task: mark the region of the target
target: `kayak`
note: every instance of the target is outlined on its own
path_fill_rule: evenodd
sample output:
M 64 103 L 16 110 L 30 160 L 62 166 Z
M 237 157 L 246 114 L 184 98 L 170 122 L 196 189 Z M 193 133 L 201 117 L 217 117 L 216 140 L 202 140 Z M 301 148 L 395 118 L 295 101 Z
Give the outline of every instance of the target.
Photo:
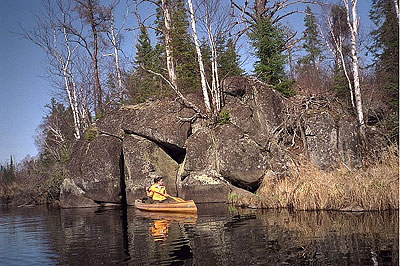
M 140 210 L 144 211 L 159 212 L 164 212 L 185 213 L 197 213 L 197 207 L 194 202 L 193 200 L 184 201 L 180 202 L 158 203 L 143 203 L 142 200 L 138 199 L 136 200 L 135 201 L 135 207 Z
M 195 224 L 197 220 L 197 213 L 187 213 L 167 212 L 158 212 L 142 211 L 138 209 L 137 209 L 135 213 L 136 216 L 148 219 L 155 220 L 164 220 L 172 222 L 177 222 L 187 224 Z

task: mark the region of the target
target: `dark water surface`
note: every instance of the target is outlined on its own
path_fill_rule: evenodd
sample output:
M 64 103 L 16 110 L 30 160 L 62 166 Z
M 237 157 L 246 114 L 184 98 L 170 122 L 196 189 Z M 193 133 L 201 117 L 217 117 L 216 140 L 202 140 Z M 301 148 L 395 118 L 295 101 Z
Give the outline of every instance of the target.
M 10 208 L 0 207 L 0 265 L 237 265 L 399 265 L 399 211 L 388 212 L 354 213 L 328 212 L 291 212 L 284 210 L 255 211 L 230 209 L 225 205 L 199 205 L 199 215 L 154 215 L 137 211 L 132 207 L 124 208 L 78 209 L 60 210 L 43 207 L 21 208 Z

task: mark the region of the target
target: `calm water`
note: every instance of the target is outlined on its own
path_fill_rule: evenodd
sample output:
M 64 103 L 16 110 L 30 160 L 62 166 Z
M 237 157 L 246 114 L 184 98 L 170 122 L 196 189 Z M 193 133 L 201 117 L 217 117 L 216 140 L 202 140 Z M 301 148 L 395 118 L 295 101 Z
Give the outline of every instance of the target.
M 152 215 L 137 211 L 132 208 L 74 209 L 68 210 L 48 209 L 44 207 L 22 208 L 0 208 L 0 265 L 236 265 L 398 265 L 399 231 L 399 212 L 367 213 L 310 212 L 290 212 L 286 210 L 255 211 L 230 209 L 225 205 L 198 205 L 199 211 L 197 216 Z

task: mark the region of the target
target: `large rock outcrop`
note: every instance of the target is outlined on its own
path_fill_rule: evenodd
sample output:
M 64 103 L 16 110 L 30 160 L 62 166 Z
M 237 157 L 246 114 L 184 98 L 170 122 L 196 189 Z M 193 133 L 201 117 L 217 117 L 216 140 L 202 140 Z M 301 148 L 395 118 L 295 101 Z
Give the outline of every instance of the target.
M 199 202 L 226 202 L 229 194 L 232 190 L 247 193 L 255 192 L 263 180 L 290 174 L 290 168 L 293 161 L 287 149 L 295 150 L 296 142 L 302 134 L 302 149 L 306 151 L 311 161 L 324 170 L 342 161 L 349 167 L 356 167 L 360 160 L 359 142 L 355 120 L 349 116 L 345 118 L 331 115 L 327 110 L 314 110 L 305 112 L 296 123 L 305 131 L 301 134 L 287 122 L 295 116 L 287 111 L 293 109 L 294 103 L 284 98 L 276 91 L 262 83 L 241 77 L 235 77 L 224 80 L 224 109 L 229 112 L 230 123 L 212 126 L 209 121 L 198 119 L 193 122 L 181 118 L 193 117 L 194 112 L 173 99 L 155 100 L 133 106 L 125 106 L 106 115 L 95 123 L 90 129 L 98 133 L 93 140 L 81 140 L 76 143 L 68 168 L 68 175 L 62 186 L 61 195 L 61 206 L 66 207 L 88 207 L 103 203 L 125 203 L 132 205 L 135 199 L 145 196 L 145 187 L 150 185 L 155 176 L 164 176 L 168 193 Z M 188 99 L 197 105 L 201 106 L 201 95 L 189 95 Z M 283 134 L 292 134 L 289 144 Z
M 153 179 L 158 176 L 163 176 L 165 185 L 168 189 L 168 193 L 172 195 L 176 195 L 176 176 L 178 168 L 178 163 L 171 158 L 161 147 L 150 141 L 142 137 L 136 136 L 126 136 L 123 143 L 124 165 L 125 187 L 127 204 L 133 206 L 135 199 L 145 197 L 145 187 L 149 186 L 153 183 Z
M 61 190 L 60 198 L 62 207 L 79 207 L 91 205 L 95 202 L 102 203 L 120 203 L 122 198 L 121 183 L 121 174 L 120 167 L 121 159 L 122 141 L 115 137 L 100 135 L 91 141 L 81 140 L 76 143 L 74 152 L 68 165 L 68 176 L 64 181 Z

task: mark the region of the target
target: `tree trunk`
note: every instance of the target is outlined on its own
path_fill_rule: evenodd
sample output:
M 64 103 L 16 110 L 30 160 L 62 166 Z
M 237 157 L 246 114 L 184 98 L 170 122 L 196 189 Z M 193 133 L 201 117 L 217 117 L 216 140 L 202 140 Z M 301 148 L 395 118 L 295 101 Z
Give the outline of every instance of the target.
M 359 121 L 360 129 L 363 133 L 365 127 L 362 107 L 362 103 L 360 85 L 358 67 L 359 67 L 357 55 L 357 46 L 356 41 L 358 29 L 358 23 L 357 10 L 356 8 L 357 4 L 357 0 L 351 0 L 351 17 L 349 10 L 348 0 L 342 0 L 345 5 L 348 25 L 349 25 L 351 37 L 351 49 L 352 65 L 354 84 L 354 92 L 356 107 L 357 116 Z
M 115 15 L 111 14 L 110 25 L 111 29 L 110 30 L 111 37 L 112 39 L 112 43 L 114 50 L 114 62 L 116 69 L 117 78 L 118 86 L 118 94 L 119 100 L 122 104 L 123 100 L 123 87 L 122 76 L 120 67 L 119 62 L 118 48 L 115 34 L 114 29 L 114 16 Z
M 95 21 L 92 0 L 87 0 L 88 10 L 89 19 L 93 36 L 93 47 L 92 60 L 94 75 L 94 91 L 95 111 L 96 115 L 103 112 L 102 99 L 102 93 L 101 86 L 99 78 L 98 64 L 98 60 L 97 56 L 98 52 L 98 34 Z
M 171 30 L 171 18 L 168 5 L 167 0 L 162 0 L 161 2 L 164 19 L 164 23 L 165 29 L 163 33 L 164 35 L 165 43 L 165 47 L 167 66 L 168 73 L 171 84 L 176 88 L 174 89 L 178 89 L 177 85 L 177 81 L 176 74 L 173 61 L 172 49 L 171 44 L 171 38 L 170 34 Z
M 189 8 L 189 11 L 191 19 L 192 32 L 194 39 L 197 54 L 198 58 L 198 62 L 200 70 L 201 80 L 204 102 L 206 107 L 207 113 L 211 113 L 211 107 L 206 84 L 205 73 L 202 57 L 199 41 L 197 34 L 194 14 L 192 2 L 191 0 L 187 0 Z
M 63 74 L 65 89 L 67 93 L 69 104 L 73 114 L 74 126 L 74 135 L 76 139 L 80 139 L 81 135 L 80 131 L 81 127 L 78 102 L 75 87 L 75 82 L 71 83 L 70 84 L 69 79 L 73 79 L 72 74 L 69 68 L 69 66 L 72 54 L 66 29 L 67 28 L 63 27 L 63 31 L 64 39 L 66 45 L 67 51 L 67 56 L 65 62 L 60 55 L 59 61 L 62 66 L 63 70 Z
M 392 0 L 393 3 L 395 8 L 397 18 L 399 23 L 400 23 L 400 17 L 399 10 L 399 6 L 397 2 L 397 0 Z

